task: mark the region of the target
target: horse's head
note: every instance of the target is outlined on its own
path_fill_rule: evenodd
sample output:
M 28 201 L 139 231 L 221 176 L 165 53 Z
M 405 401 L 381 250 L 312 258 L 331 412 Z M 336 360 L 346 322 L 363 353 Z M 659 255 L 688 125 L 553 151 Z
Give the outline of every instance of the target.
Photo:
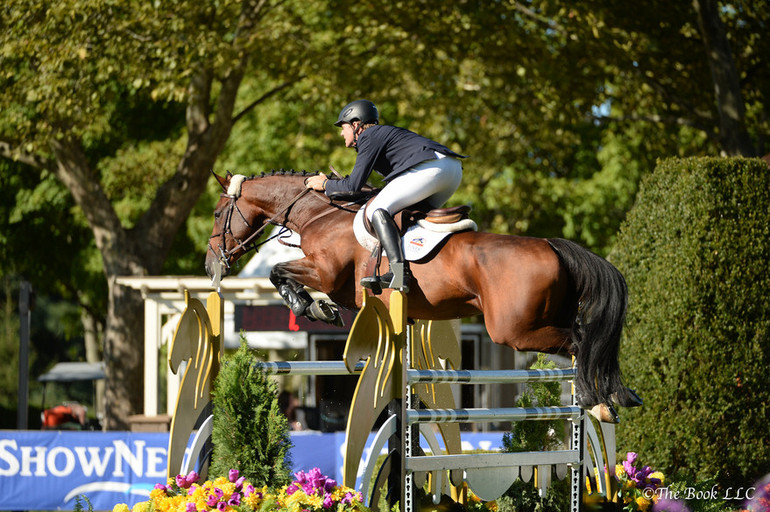
M 214 224 L 209 241 L 205 264 L 206 272 L 211 277 L 215 277 L 220 266 L 222 277 L 228 275 L 232 264 L 251 249 L 255 247 L 255 243 L 261 234 L 267 219 L 265 211 L 254 203 L 243 198 L 242 193 L 242 187 L 247 178 L 241 175 L 232 175 L 229 171 L 225 177 L 214 175 L 224 191 L 214 210 Z

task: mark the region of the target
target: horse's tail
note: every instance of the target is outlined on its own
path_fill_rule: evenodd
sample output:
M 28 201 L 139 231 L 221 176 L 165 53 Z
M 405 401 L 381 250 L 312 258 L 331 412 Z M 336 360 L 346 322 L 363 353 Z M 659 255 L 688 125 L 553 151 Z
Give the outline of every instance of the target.
M 575 383 L 578 404 L 583 407 L 591 407 L 597 404 L 609 404 L 613 401 L 624 406 L 640 405 L 641 401 L 635 393 L 623 385 L 618 359 L 621 334 L 625 319 L 628 292 L 625 280 L 619 270 L 606 260 L 573 242 L 563 239 L 548 239 L 549 243 L 558 255 L 569 274 L 578 298 L 577 311 L 571 333 L 571 341 L 576 360 L 577 372 Z

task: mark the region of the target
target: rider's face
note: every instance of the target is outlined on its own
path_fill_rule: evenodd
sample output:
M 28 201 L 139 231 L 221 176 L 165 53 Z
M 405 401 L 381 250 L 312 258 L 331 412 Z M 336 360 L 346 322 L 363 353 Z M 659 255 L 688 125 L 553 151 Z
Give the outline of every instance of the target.
M 353 123 L 344 123 L 341 128 L 341 135 L 344 139 L 346 147 L 353 147 L 355 144 L 355 135 L 359 125 L 358 121 L 354 121 Z

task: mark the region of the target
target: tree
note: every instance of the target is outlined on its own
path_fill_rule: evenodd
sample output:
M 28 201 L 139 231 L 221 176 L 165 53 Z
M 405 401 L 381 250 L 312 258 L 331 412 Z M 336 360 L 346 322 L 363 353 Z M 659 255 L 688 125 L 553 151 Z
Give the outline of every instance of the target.
M 170 4 L 108 4 L 74 0 L 54 5 L 33 0 L 12 2 L 4 8 L 3 37 L 0 136 L 0 154 L 40 172 L 53 174 L 68 190 L 92 231 L 108 284 L 108 302 L 103 351 L 108 362 L 107 428 L 125 428 L 127 417 L 141 408 L 141 345 L 142 305 L 139 295 L 115 284 L 114 276 L 159 274 L 175 237 L 207 184 L 208 174 L 223 149 L 236 118 L 301 77 L 299 66 L 308 52 L 301 43 L 303 26 L 292 2 L 230 2 L 214 5 L 186 2 Z M 259 62 L 264 83 L 262 94 L 245 100 L 240 113 L 235 109 L 242 77 Z M 128 188 L 138 183 L 150 199 L 136 211 L 122 215 L 121 200 L 137 190 Z M 156 142 L 127 137 L 135 131 L 162 132 Z M 160 130 L 154 125 L 165 110 L 174 122 Z M 300 59 L 288 62 L 283 51 L 290 47 Z M 180 127 L 174 112 L 184 112 L 184 122 Z M 140 118 L 154 108 L 152 119 Z M 122 161 L 124 173 L 106 170 L 118 168 Z
M 715 0 L 671 4 L 655 0 L 642 4 L 552 0 L 521 2 L 402 2 L 338 0 L 229 0 L 218 3 L 105 4 L 86 0 L 65 0 L 54 5 L 38 0 L 10 0 L 0 19 L 0 154 L 39 176 L 54 176 L 67 189 L 99 255 L 108 289 L 104 337 L 109 376 L 109 428 L 124 426 L 127 415 L 140 409 L 141 309 L 138 294 L 114 285 L 115 275 L 155 275 L 170 267 L 192 269 L 193 259 L 175 260 L 189 246 L 205 252 L 207 234 L 197 219 L 188 221 L 221 154 L 227 165 L 247 173 L 280 166 L 351 166 L 355 155 L 341 147 L 330 125 L 343 103 L 359 96 L 377 100 L 384 122 L 405 126 L 437 139 L 467 155 L 464 183 L 455 200 L 472 204 L 480 227 L 500 232 L 574 238 L 606 254 L 643 176 L 660 156 L 764 151 L 768 129 L 767 11 L 742 0 L 715 7 Z

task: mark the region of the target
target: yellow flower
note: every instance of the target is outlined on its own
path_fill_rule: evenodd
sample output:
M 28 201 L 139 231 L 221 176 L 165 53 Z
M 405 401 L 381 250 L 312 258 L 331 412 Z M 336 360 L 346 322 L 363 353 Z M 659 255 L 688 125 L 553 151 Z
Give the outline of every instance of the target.
M 134 505 L 131 512 L 149 512 L 152 510 L 151 501 L 147 501 L 145 502 L 140 502 Z
M 643 497 L 640 497 L 636 498 L 636 503 L 640 511 L 644 512 L 645 511 L 650 507 L 651 503 L 647 498 Z
M 651 473 L 648 478 L 655 478 L 660 480 L 661 482 L 661 487 L 665 482 L 665 478 L 662 472 L 658 471 Z
M 616 464 L 615 473 L 618 478 L 622 478 L 626 476 L 625 470 L 622 464 Z
M 486 508 L 492 512 L 497 512 L 498 508 L 497 503 L 496 501 L 490 501 L 485 504 Z
M 113 507 L 113 512 L 129 512 L 129 507 L 125 504 L 118 504 Z

